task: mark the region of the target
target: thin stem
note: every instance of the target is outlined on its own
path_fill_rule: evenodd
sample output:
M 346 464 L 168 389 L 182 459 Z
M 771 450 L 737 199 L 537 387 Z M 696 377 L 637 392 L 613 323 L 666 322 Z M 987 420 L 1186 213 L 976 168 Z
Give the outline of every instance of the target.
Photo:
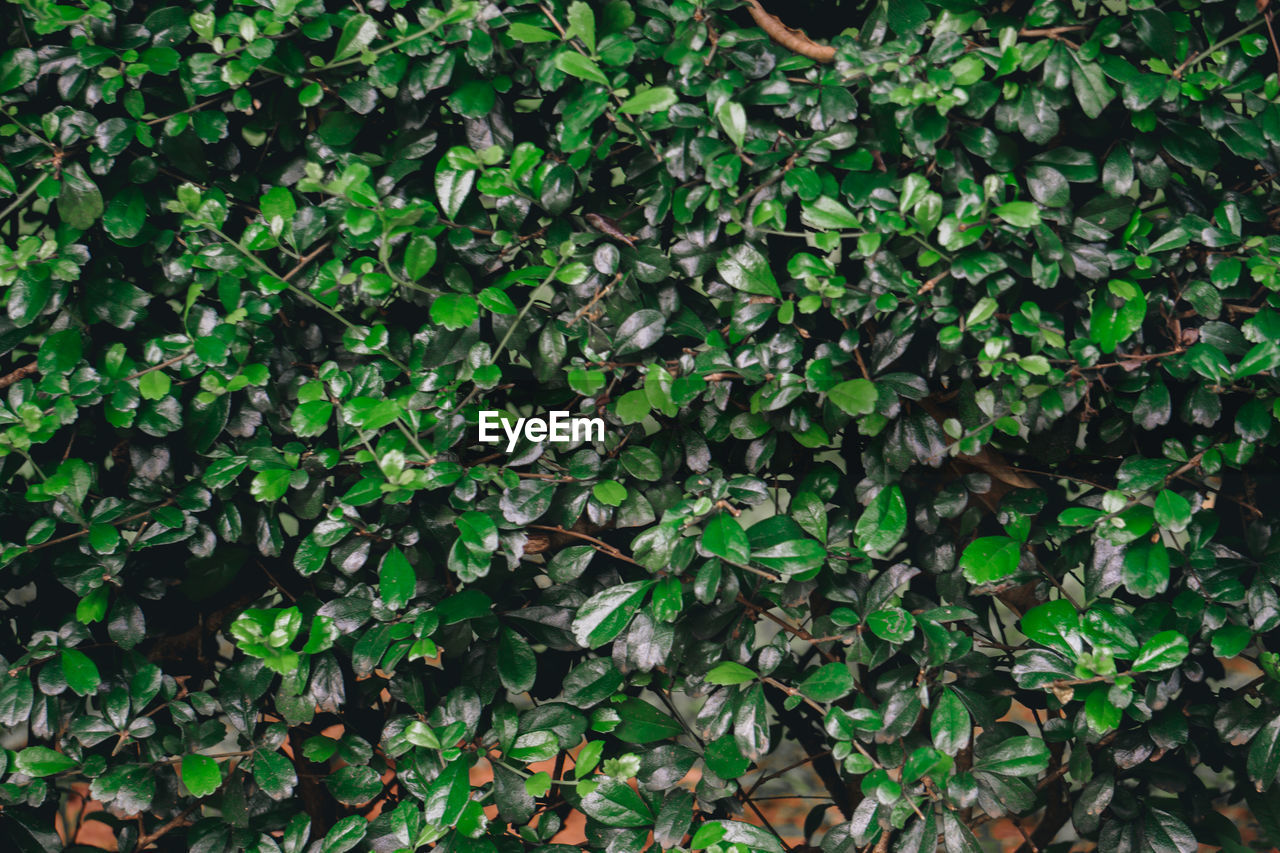
M 402 421 L 398 416 L 394 422 L 410 443 L 423 457 L 426 461 L 431 462 L 436 458 L 428 453 L 415 436 Z
M 367 52 L 375 56 L 395 49 L 435 30 L 437 26 L 428 26 L 415 33 L 405 36 Z M 345 59 L 324 64 L 318 67 L 316 71 L 328 71 L 359 63 L 362 59 L 364 51 L 354 56 Z
M 1172 72 L 1173 79 L 1180 80 L 1185 69 L 1205 56 L 1210 55 L 1214 52 L 1237 41 L 1245 35 L 1262 26 L 1266 21 L 1264 16 L 1231 35 L 1226 37 L 1203 50 L 1192 54 Z
M 44 181 L 46 176 L 42 174 L 23 190 L 23 192 L 0 213 L 0 221 L 4 220 L 15 210 L 21 207 L 30 196 L 35 193 L 39 185 Z
M 357 326 L 335 309 L 321 301 L 309 292 L 299 287 L 285 277 L 279 276 L 268 265 L 237 241 L 232 238 L 216 226 L 208 225 L 209 229 L 231 245 L 267 275 L 283 280 L 293 292 L 310 300 L 313 304 L 353 331 Z M 383 353 L 383 356 L 405 373 L 410 373 L 408 366 L 389 353 Z M 301 258 L 295 269 L 299 269 L 313 258 L 328 245 L 324 246 Z
M 503 761 L 492 756 L 485 756 L 491 763 L 500 765 L 525 779 L 530 779 L 534 774 L 520 768 L 511 765 Z M 550 783 L 554 785 L 571 786 L 575 787 L 585 780 L 575 780 L 558 779 L 552 778 Z
M 28 553 L 77 539 L 88 534 L 89 530 L 85 529 L 35 545 L 29 545 L 25 548 Z M 147 516 L 156 509 L 170 505 L 175 501 L 171 498 L 164 501 L 156 506 L 109 523 L 115 526 L 120 526 Z
M 535 302 L 532 290 L 528 300 L 504 335 L 500 342 L 491 355 L 489 361 L 490 365 L 494 364 L 502 351 Z M 562 258 L 551 270 L 538 287 L 549 284 L 563 264 Z

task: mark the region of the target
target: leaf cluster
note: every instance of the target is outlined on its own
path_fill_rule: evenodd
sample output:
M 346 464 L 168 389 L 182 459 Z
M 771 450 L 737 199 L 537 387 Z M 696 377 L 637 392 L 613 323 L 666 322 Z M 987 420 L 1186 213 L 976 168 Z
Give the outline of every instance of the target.
M 1276 233 L 1280 93 L 1267 10 L 1240 2 L 871 0 L 804 22 L 776 1 L 761 4 L 835 49 L 822 63 L 775 43 L 735 0 L 105 2 L 11 4 L 0 53 L 0 571 L 4 572 L 0 654 L 0 835 L 14 851 L 71 849 L 52 829 L 58 804 L 86 789 L 122 850 L 563 852 L 567 821 L 585 815 L 585 850 L 785 850 L 781 837 L 756 821 L 756 791 L 788 766 L 823 785 L 803 832 L 826 853 L 981 850 L 974 830 L 994 818 L 1031 819 L 1027 850 L 1049 851 L 1060 830 L 1110 851 L 1250 850 L 1225 808 L 1243 808 L 1280 844 L 1280 373 L 1280 237 Z M 604 419 L 604 438 L 483 444 L 480 412 L 520 418 L 553 410 Z

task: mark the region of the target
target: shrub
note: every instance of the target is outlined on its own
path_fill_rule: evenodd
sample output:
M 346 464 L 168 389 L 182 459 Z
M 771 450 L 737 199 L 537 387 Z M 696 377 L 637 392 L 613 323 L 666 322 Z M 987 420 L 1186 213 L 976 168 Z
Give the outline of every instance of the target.
M 771 9 L 811 28 L 812 42 L 749 2 L 640 0 L 587 3 L 261 0 L 257 3 L 29 2 L 11 7 L 0 64 L 4 397 L 0 410 L 4 597 L 0 827 L 12 850 L 62 850 L 53 815 L 74 789 L 102 802 L 120 849 L 546 851 L 572 812 L 585 813 L 587 849 L 784 850 L 752 799 L 761 776 L 808 764 L 825 789 L 804 829 L 824 851 L 979 851 L 973 829 L 996 818 L 1026 819 L 1027 851 L 1080 836 L 1108 851 L 1193 852 L 1198 841 L 1242 851 L 1237 805 L 1280 843 L 1280 624 L 1277 441 L 1280 302 L 1274 227 L 1280 110 L 1267 3 L 900 1 Z M 551 409 L 605 419 L 603 439 L 482 444 L 480 411 L 532 416 Z

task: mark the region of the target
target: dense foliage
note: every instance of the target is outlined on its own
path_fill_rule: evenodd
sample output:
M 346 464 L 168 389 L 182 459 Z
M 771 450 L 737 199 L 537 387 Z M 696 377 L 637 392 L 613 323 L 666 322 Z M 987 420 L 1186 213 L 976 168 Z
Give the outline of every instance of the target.
M 0 59 L 0 353 L 0 553 L 2 557 L 0 835 L 11 850 L 62 850 L 53 814 L 74 789 L 102 802 L 121 851 L 545 851 L 573 811 L 585 814 L 588 849 L 784 850 L 755 814 L 754 785 L 798 756 L 826 786 L 807 828 L 823 851 L 977 852 L 973 827 L 1006 816 L 1025 821 L 1028 851 L 1080 836 L 1111 852 L 1193 853 L 1197 841 L 1246 850 L 1225 806 L 1245 808 L 1280 843 L 1280 455 L 1280 321 L 1277 62 L 1265 2 L 871 0 L 800 19 L 804 4 L 762 4 L 835 49 L 831 62 L 735 0 L 564 2 L 26 0 L 7 6 Z M 532 415 L 555 408 L 606 419 L 603 441 L 481 444 L 479 411 Z

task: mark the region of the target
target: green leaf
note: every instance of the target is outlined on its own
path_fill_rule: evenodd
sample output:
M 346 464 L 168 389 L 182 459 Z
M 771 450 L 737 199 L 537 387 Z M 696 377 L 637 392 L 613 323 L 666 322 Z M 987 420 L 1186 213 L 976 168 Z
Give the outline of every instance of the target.
M 653 482 L 662 478 L 662 462 L 655 452 L 645 447 L 635 446 L 625 448 L 620 455 L 621 464 L 627 472 L 638 479 Z
M 581 0 L 575 0 L 568 6 L 567 17 L 569 24 L 567 34 L 569 38 L 578 37 L 586 47 L 589 53 L 594 55 L 596 51 L 596 25 L 594 13 L 589 5 Z
M 566 50 L 555 55 L 554 66 L 561 71 L 574 77 L 606 86 L 610 85 L 609 80 L 601 70 L 595 61 L 572 50 Z
M 84 653 L 74 649 L 64 649 L 60 655 L 63 672 L 69 687 L 79 696 L 85 696 L 96 692 L 101 682 L 101 676 L 95 663 Z
M 437 198 L 442 209 L 447 217 L 455 220 L 474 185 L 476 174 L 474 170 L 463 170 L 452 168 L 447 158 L 442 158 L 436 169 L 434 181 Z
M 691 839 L 690 848 L 695 850 L 702 849 L 718 844 L 725 845 L 740 844 L 753 853 L 784 853 L 784 849 L 777 837 L 763 828 L 740 821 L 720 820 L 705 821 Z
M 1080 615 L 1071 603 L 1063 598 L 1038 605 L 1025 613 L 1021 619 L 1020 628 L 1027 637 L 1037 642 L 1068 654 L 1077 655 L 1083 651 L 1080 635 Z
M 1001 580 L 1016 573 L 1021 557 L 1021 546 L 1018 541 L 1006 536 L 981 537 L 970 543 L 962 553 L 959 563 L 964 575 L 971 583 L 980 584 Z
M 1253 632 L 1247 627 L 1240 625 L 1228 624 L 1214 631 L 1211 642 L 1215 656 L 1222 658 L 1234 658 L 1250 645 L 1253 639 Z
M 1042 739 L 1025 736 L 1014 736 L 1003 741 L 993 750 L 975 762 L 974 768 L 988 772 L 1017 777 L 1037 775 L 1047 769 L 1049 760 L 1049 749 Z
M 717 263 L 718 272 L 730 286 L 748 293 L 781 298 L 781 290 L 765 256 L 752 245 L 744 243 L 727 250 Z
M 703 757 L 708 767 L 717 775 L 724 779 L 737 779 L 747 772 L 751 766 L 751 761 L 741 754 L 732 733 L 728 733 L 708 743 L 704 750 Z
M 1090 336 L 1104 353 L 1114 352 L 1118 344 L 1127 339 L 1141 327 L 1147 311 L 1146 298 L 1139 293 L 1132 298 L 1125 299 L 1121 307 L 1115 308 L 1099 291 L 1095 295 L 1090 322 Z
M 596 785 L 595 789 L 581 799 L 581 809 L 591 818 L 607 826 L 618 827 L 646 827 L 652 825 L 654 817 L 647 804 L 637 791 L 624 782 L 610 778 L 606 778 Z
M 580 646 L 594 649 L 614 639 L 626 626 L 655 582 L 654 580 L 630 582 L 607 588 L 589 598 L 578 610 L 572 624 L 572 629 L 575 639 Z
M 16 327 L 23 328 L 33 323 L 40 315 L 48 304 L 52 291 L 52 281 L 46 276 L 39 277 L 19 274 L 9 290 L 7 309 L 8 315 Z
M 846 413 L 854 416 L 865 415 L 874 412 L 878 394 L 876 387 L 870 380 L 859 378 L 842 382 L 828 389 L 827 394 L 832 403 Z
M 701 548 L 707 553 L 738 564 L 748 563 L 750 557 L 750 546 L 747 535 L 735 517 L 726 512 L 721 512 L 705 525 L 700 541 Z
M 601 503 L 607 506 L 619 507 L 627 499 L 628 491 L 624 486 L 614 480 L 608 480 L 595 484 L 592 488 L 592 495 Z
M 64 222 L 71 227 L 80 230 L 89 229 L 104 212 L 103 198 L 96 184 L 77 162 L 63 170 L 61 190 L 57 202 L 58 212 Z
M 1108 685 L 1098 685 L 1089 689 L 1085 701 L 1085 716 L 1091 730 L 1098 734 L 1104 734 L 1117 728 L 1123 716 L 1123 709 L 1112 702 L 1109 695 L 1110 689 Z
M 619 112 L 626 114 L 640 114 L 652 112 L 659 112 L 667 110 L 678 102 L 678 97 L 671 87 L 664 86 L 642 89 L 619 105 Z
M 320 853 L 346 853 L 356 847 L 368 832 L 369 822 L 363 815 L 350 815 L 334 823 L 325 836 L 319 847 Z
M 43 746 L 30 746 L 17 753 L 15 765 L 18 771 L 32 777 L 36 778 L 54 775 L 78 767 L 79 763 L 65 755 Z
M 762 684 L 756 683 L 746 688 L 738 697 L 736 710 L 733 720 L 733 733 L 737 747 L 744 756 L 752 761 L 757 761 L 769 751 L 770 744 L 768 718 Z
M 1162 490 L 1157 496 L 1154 503 L 1154 513 L 1157 524 L 1172 532 L 1179 533 L 1186 529 L 1191 520 L 1191 506 L 1189 501 L 1177 493 L 1170 490 Z
M 322 434 L 327 430 L 333 411 L 333 404 L 327 400 L 312 400 L 301 404 L 296 407 L 290 419 L 290 426 L 299 437 L 314 437 Z
M 844 697 L 853 691 L 854 684 L 853 677 L 847 665 L 842 663 L 829 663 L 812 670 L 797 687 L 803 694 L 818 702 L 831 702 Z
M 907 515 L 905 502 L 900 488 L 896 485 L 882 488 L 859 518 L 855 530 L 855 534 L 859 548 L 875 554 L 887 554 L 896 544 L 906 530 Z
M 276 186 L 264 193 L 260 199 L 259 206 L 272 234 L 279 236 L 286 228 L 291 227 L 297 209 L 295 199 L 287 187 Z
M 632 390 L 618 398 L 616 405 L 616 413 L 625 426 L 640 423 L 649 415 L 650 407 L 648 396 L 644 390 Z
M 948 689 L 943 691 L 932 712 L 930 732 L 934 746 L 945 754 L 953 756 L 967 747 L 970 741 L 972 726 L 969 712 L 953 691 Z
M 548 30 L 522 23 L 511 23 L 506 32 L 513 38 L 520 43 L 538 43 L 558 41 L 559 37 Z
M 1246 766 L 1249 776 L 1254 782 L 1259 791 L 1265 791 L 1275 782 L 1280 770 L 1280 716 L 1272 718 L 1253 738 L 1248 753 Z
M 903 768 L 902 779 L 903 783 L 911 784 L 927 776 L 937 782 L 944 781 L 953 764 L 952 759 L 941 751 L 933 747 L 923 746 L 913 750 Z
M 1015 201 L 1003 204 L 995 208 L 992 212 L 1006 222 L 1017 227 L 1028 228 L 1039 225 L 1041 220 L 1038 206 L 1032 202 L 1020 201 Z
M 424 234 L 416 234 L 410 240 L 406 248 L 404 264 L 407 275 L 414 281 L 418 281 L 424 278 L 433 267 L 437 258 L 437 249 L 434 239 Z
M 891 29 L 896 33 L 903 36 L 917 32 L 930 19 L 930 13 L 928 8 L 922 0 L 898 0 L 886 6 L 886 18 Z
M 1071 70 L 1071 79 L 1076 96 L 1083 112 L 1091 119 L 1098 118 L 1106 107 L 1115 97 L 1115 92 L 1107 83 L 1102 69 L 1098 63 L 1083 60 L 1073 53 L 1074 64 Z
M 1124 556 L 1122 575 L 1125 587 L 1135 595 L 1145 598 L 1153 598 L 1166 590 L 1170 579 L 1170 561 L 1167 549 L 1162 543 L 1156 542 L 1141 541 L 1130 544 Z
M 471 326 L 479 317 L 479 309 L 475 298 L 469 295 L 461 294 L 445 294 L 436 298 L 430 309 L 430 315 L 432 320 L 450 330 L 459 330 Z
M 716 665 L 705 675 L 705 682 L 717 685 L 735 685 L 756 680 L 758 676 L 750 669 L 733 661 L 727 661 Z
M 184 756 L 181 762 L 180 775 L 183 783 L 192 796 L 200 798 L 213 794 L 222 785 L 222 779 L 220 767 L 214 759 L 198 753 L 192 753 Z
M 677 737 L 684 731 L 680 723 L 642 699 L 630 697 L 614 707 L 621 719 L 621 725 L 611 733 L 625 743 L 644 744 Z
M 128 187 L 115 195 L 107 205 L 103 214 L 103 225 L 108 233 L 119 240 L 128 240 L 138 235 L 146 224 L 147 210 L 145 197 L 137 187 Z
M 942 832 L 946 853 L 983 853 L 983 848 L 979 843 L 971 830 L 953 812 L 943 809 L 942 814 Z
M 605 371 L 575 368 L 567 371 L 567 382 L 573 390 L 585 396 L 592 396 L 605 386 Z
M 293 472 L 287 469 L 272 469 L 257 473 L 250 485 L 250 494 L 259 501 L 266 502 L 276 501 L 283 497 L 288 490 Z
M 170 377 L 162 371 L 153 371 L 142 376 L 139 380 L 139 392 L 144 400 L 158 400 L 168 395 L 171 385 Z
M 38 59 L 36 53 L 28 48 L 18 48 L 6 52 L 0 56 L 0 93 L 4 93 L 24 85 L 36 77 L 38 69 Z
M 537 659 L 531 647 L 525 639 L 509 628 L 504 627 L 500 635 L 497 654 L 497 671 L 502 684 L 509 690 L 516 693 L 522 693 L 531 689 L 535 681 L 537 670 Z
M 1145 643 L 1141 647 L 1131 669 L 1132 672 L 1145 672 L 1165 670 L 1180 665 L 1189 652 L 1189 643 L 1186 637 L 1175 631 L 1169 630 L 1158 633 Z
M 344 25 L 339 39 L 333 61 L 344 59 L 364 51 L 378 35 L 378 25 L 368 14 L 358 13 L 349 18 Z
M 740 149 L 744 143 L 747 126 L 746 114 L 743 106 L 735 101 L 727 100 L 720 104 L 716 111 L 717 120 L 735 147 Z
M 357 806 L 371 801 L 381 792 L 383 785 L 377 773 L 371 767 L 359 765 L 349 765 L 329 774 L 323 781 L 336 800 L 344 805 Z
M 379 569 L 379 594 L 385 605 L 392 610 L 399 610 L 409 602 L 415 592 L 417 579 L 413 568 L 399 547 L 393 546 L 384 557 Z
M 916 621 L 910 612 L 900 607 L 891 607 L 879 610 L 867 616 L 866 621 L 867 626 L 876 636 L 893 643 L 905 643 L 914 636 Z
M 285 756 L 279 753 L 261 750 L 253 757 L 253 778 L 263 792 L 276 801 L 284 800 L 292 795 L 297 779 L 293 763 Z
M 847 207 L 836 199 L 823 195 L 813 200 L 804 202 L 801 208 L 801 219 L 806 226 L 820 230 L 835 231 L 858 228 L 862 221 Z

